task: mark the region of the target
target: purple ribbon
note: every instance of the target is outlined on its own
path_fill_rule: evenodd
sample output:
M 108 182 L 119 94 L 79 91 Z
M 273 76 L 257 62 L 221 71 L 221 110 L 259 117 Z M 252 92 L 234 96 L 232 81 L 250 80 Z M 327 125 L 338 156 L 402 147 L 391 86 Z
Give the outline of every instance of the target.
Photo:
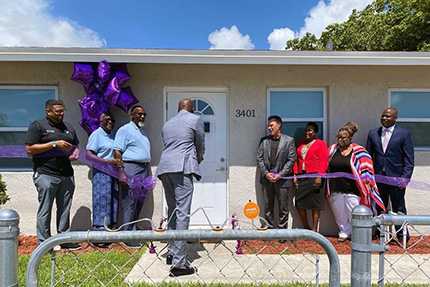
M 409 187 L 414 189 L 426 191 L 430 190 L 430 184 L 425 182 L 418 181 L 400 177 L 392 177 L 380 175 L 375 175 L 375 181 L 383 184 L 401 187 L 405 187 L 409 186 Z M 300 174 L 295 176 L 297 178 L 314 178 L 318 177 L 327 178 L 346 178 L 350 179 L 355 180 L 354 176 L 350 173 L 338 172 L 333 173 L 319 174 L 316 173 L 308 174 Z M 294 179 L 294 176 L 285 176 L 287 177 L 281 177 L 281 179 Z M 276 169 L 273 169 L 269 172 L 277 174 Z
M 430 190 L 430 184 L 424 182 L 414 181 L 406 178 L 398 177 L 392 177 L 380 175 L 375 175 L 375 181 L 383 184 L 401 187 L 405 187 L 409 186 L 411 188 L 423 190 Z M 302 174 L 296 175 L 296 178 L 314 178 L 318 177 L 327 178 L 347 178 L 352 180 L 356 180 L 352 174 L 343 172 L 336 172 L 334 173 L 328 173 L 323 175 L 319 174 Z M 295 176 L 289 176 L 287 177 L 280 177 L 283 179 L 293 179 Z
M 29 156 L 26 151 L 25 146 L 2 146 L 0 150 L 0 158 L 24 158 L 29 157 Z
M 418 181 L 400 177 L 392 177 L 380 175 L 375 175 L 375 181 L 383 184 L 402 187 L 408 186 L 410 188 L 426 191 L 430 190 L 430 184 L 425 182 Z M 107 174 L 118 179 L 120 176 L 120 172 L 118 168 L 113 165 L 91 159 L 86 156 L 86 151 L 81 149 L 80 152 L 79 161 L 98 169 Z M 0 150 L 0 158 L 24 158 L 29 157 L 25 150 L 25 146 L 2 146 Z M 155 186 L 156 180 L 156 176 L 152 176 L 143 179 L 139 178 L 133 182 L 133 179 L 127 179 L 127 183 L 131 188 L 135 188 L 143 190 L 142 188 L 151 189 Z M 314 178 L 318 177 L 327 178 L 347 178 L 355 180 L 354 176 L 352 174 L 340 172 L 328 173 L 323 175 L 314 173 L 315 174 L 302 174 L 296 175 L 296 178 Z M 72 152 L 67 153 L 59 149 L 53 149 L 48 152 L 38 155 L 42 157 L 47 156 L 69 156 Z M 280 178 L 284 179 L 293 179 L 295 176 L 287 176 Z
M 137 200 L 144 202 L 146 199 L 148 195 L 148 191 L 154 187 L 156 183 L 156 177 L 154 176 L 143 177 L 142 175 L 135 175 L 131 180 L 130 185 L 129 183 L 131 196 Z
M 136 199 L 143 202 L 147 197 L 149 191 L 155 187 L 157 180 L 156 176 L 149 176 L 145 178 L 140 175 L 137 175 L 132 178 L 127 178 L 126 182 L 129 186 L 131 195 Z M 99 161 L 87 156 L 87 151 L 83 149 L 79 149 L 79 156 L 78 160 L 115 178 L 119 179 L 121 175 L 120 169 L 112 164 L 108 164 L 103 161 Z M 0 158 L 25 158 L 29 157 L 24 146 L 2 146 L 0 150 Z M 70 156 L 74 150 L 67 152 L 57 148 L 41 154 L 35 155 L 35 157 Z

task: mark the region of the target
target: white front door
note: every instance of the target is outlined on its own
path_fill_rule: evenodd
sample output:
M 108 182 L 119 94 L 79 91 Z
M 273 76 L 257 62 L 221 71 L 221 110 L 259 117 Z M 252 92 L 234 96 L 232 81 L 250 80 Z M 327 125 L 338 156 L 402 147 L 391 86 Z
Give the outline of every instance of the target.
M 226 93 L 212 92 L 179 92 L 167 92 L 167 120 L 177 114 L 178 102 L 184 98 L 189 98 L 193 100 L 195 114 L 201 115 L 205 125 L 205 149 L 204 160 L 200 165 L 202 176 L 200 181 L 194 180 L 194 191 L 191 210 L 192 213 L 200 207 L 203 207 L 210 221 L 214 225 L 220 225 L 227 219 L 227 212 L 227 145 Z M 209 225 L 209 224 L 203 212 L 200 211 L 191 217 L 190 225 Z

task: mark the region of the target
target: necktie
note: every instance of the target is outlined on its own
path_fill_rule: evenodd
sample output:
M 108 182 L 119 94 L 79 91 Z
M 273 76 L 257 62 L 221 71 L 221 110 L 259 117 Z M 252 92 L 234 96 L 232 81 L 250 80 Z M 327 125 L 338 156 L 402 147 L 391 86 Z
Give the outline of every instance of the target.
M 383 151 L 385 154 L 387 146 L 388 145 L 389 137 L 390 130 L 389 129 L 385 129 L 384 131 L 383 142 L 382 140 Z

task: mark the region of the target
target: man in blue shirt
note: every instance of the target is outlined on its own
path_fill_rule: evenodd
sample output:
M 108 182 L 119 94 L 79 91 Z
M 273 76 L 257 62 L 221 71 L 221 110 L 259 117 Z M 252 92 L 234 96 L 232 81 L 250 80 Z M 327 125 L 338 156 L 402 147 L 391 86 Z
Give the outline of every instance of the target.
M 131 122 L 121 127 L 117 132 L 114 144 L 114 158 L 124 163 L 121 169 L 122 174 L 119 182 L 123 185 L 122 192 L 122 202 L 123 222 L 126 223 L 134 221 L 138 219 L 143 203 L 131 196 L 126 180 L 126 179 L 131 180 L 135 175 L 140 175 L 144 178 L 149 175 L 149 163 L 151 159 L 150 150 L 150 143 L 143 129 L 145 120 L 147 115 L 144 108 L 138 105 L 131 108 Z M 124 227 L 125 230 L 137 230 L 135 222 Z M 135 242 L 126 242 L 126 245 L 133 247 L 140 247 L 140 244 Z

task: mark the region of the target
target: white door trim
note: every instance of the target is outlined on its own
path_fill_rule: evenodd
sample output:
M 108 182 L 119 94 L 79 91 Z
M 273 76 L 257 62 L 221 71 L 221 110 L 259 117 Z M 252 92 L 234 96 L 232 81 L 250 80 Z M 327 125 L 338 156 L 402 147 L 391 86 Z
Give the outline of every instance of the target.
M 225 215 L 227 219 L 230 218 L 230 205 L 229 178 L 230 172 L 229 157 L 230 159 L 229 148 L 230 136 L 229 127 L 230 119 L 229 96 L 228 87 L 178 87 L 173 86 L 169 87 L 163 87 L 163 125 L 167 120 L 167 94 L 170 92 L 189 92 L 194 93 L 198 92 L 205 93 L 225 93 L 226 95 L 226 143 L 226 170 L 227 174 L 226 183 L 226 197 L 227 202 L 226 215 Z M 163 211 L 163 215 L 165 211 L 163 206 L 166 206 L 164 194 L 164 188 L 163 191 L 162 201 Z M 198 226 L 193 226 L 193 228 L 198 228 Z

